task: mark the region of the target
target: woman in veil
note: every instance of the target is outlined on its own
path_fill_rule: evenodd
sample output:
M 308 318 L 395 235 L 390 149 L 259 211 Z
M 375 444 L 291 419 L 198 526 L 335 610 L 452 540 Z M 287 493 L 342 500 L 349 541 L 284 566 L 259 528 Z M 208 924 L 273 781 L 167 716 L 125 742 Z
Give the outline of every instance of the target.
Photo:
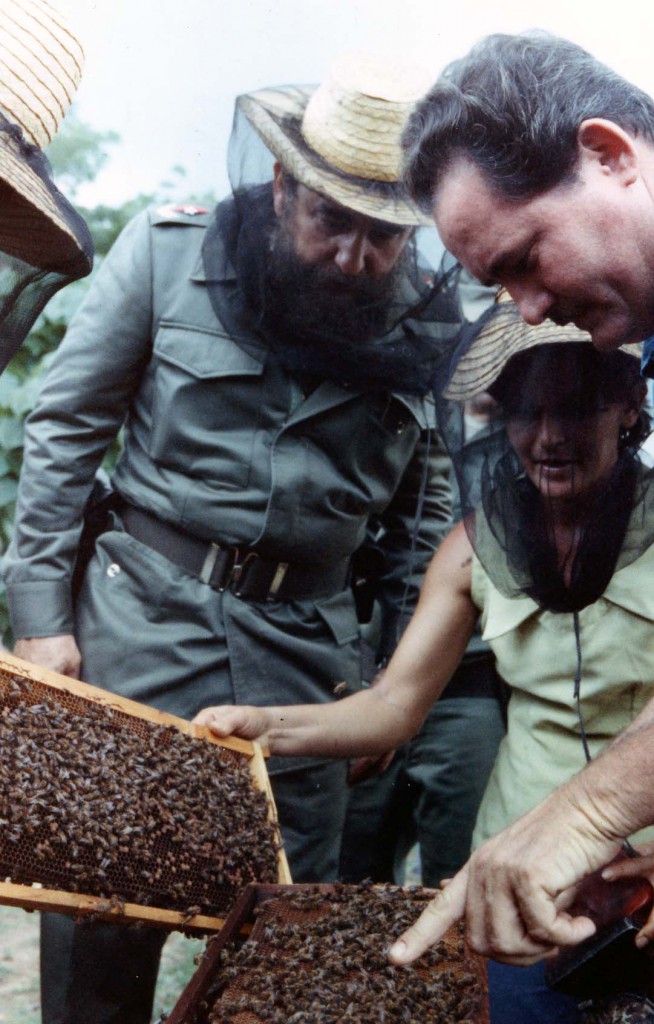
M 479 616 L 501 675 L 511 687 L 507 727 L 477 819 L 475 845 L 501 830 L 577 771 L 630 723 L 654 695 L 654 653 L 649 642 L 654 621 L 654 600 L 649 585 L 654 567 L 654 475 L 637 453 L 649 430 L 637 348 L 599 353 L 584 332 L 546 322 L 536 328 L 525 325 L 512 302 L 498 302 L 456 354 L 440 415 L 467 513 L 441 545 L 426 574 L 418 607 L 385 673 L 375 686 L 327 706 L 208 708 L 197 719 L 218 734 L 263 739 L 277 755 L 373 756 L 394 748 L 414 735 L 456 668 Z M 497 964 L 489 971 L 492 1024 L 536 1024 L 541 1021 L 571 1022 L 581 1020 L 574 1000 L 546 990 L 541 966 L 525 969 Z M 490 436 L 482 473 L 468 474 L 464 446 L 457 447 L 463 400 L 487 390 L 503 409 Z

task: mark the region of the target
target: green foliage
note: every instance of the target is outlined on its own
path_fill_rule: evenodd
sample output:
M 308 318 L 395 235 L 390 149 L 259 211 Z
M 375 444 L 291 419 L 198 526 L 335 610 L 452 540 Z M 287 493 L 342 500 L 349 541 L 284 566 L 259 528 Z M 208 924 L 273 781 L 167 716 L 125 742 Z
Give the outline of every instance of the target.
M 67 195 L 74 197 L 80 185 L 94 180 L 110 158 L 106 145 L 116 145 L 120 140 L 120 136 L 114 132 L 98 132 L 77 118 L 74 106 L 66 117 L 63 128 L 48 147 L 47 155 L 58 184 Z
M 0 551 L 5 550 L 12 531 L 18 480 L 22 458 L 24 421 L 35 402 L 47 369 L 71 319 L 88 289 L 92 276 L 73 283 L 54 296 L 0 379 Z M 58 183 L 67 194 L 73 196 L 80 185 L 93 180 L 109 158 L 107 147 L 120 141 L 115 132 L 98 132 L 78 120 L 73 112 L 68 115 L 59 134 L 48 149 L 48 156 Z M 155 193 L 139 195 L 117 207 L 98 205 L 92 208 L 78 207 L 89 225 L 96 251 L 94 273 L 122 229 L 136 214 L 148 206 L 173 201 L 193 201 L 210 206 L 216 201 L 213 195 L 190 197 L 182 190 L 181 181 L 185 175 L 184 168 L 176 167 L 170 171 L 171 180 L 161 184 Z M 0 581 L 0 636 L 7 646 L 11 643 L 5 591 Z M 105 466 L 112 467 L 119 450 L 119 440 L 106 455 Z
M 121 207 L 112 207 L 104 205 L 99 205 L 93 208 L 78 207 L 80 211 L 86 220 L 94 241 L 96 266 L 102 257 L 106 255 L 116 238 L 131 219 L 144 209 L 156 202 L 156 196 L 141 194 L 126 202 Z

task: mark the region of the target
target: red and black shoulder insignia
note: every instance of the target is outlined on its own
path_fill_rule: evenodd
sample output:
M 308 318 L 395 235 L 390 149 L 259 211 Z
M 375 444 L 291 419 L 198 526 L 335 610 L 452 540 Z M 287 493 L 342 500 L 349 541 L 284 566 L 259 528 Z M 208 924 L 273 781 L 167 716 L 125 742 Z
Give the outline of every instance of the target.
M 209 214 L 209 209 L 192 203 L 182 203 L 178 204 L 172 203 L 167 203 L 157 208 L 155 212 L 158 219 L 167 220 L 179 221 L 185 218 L 193 218 Z

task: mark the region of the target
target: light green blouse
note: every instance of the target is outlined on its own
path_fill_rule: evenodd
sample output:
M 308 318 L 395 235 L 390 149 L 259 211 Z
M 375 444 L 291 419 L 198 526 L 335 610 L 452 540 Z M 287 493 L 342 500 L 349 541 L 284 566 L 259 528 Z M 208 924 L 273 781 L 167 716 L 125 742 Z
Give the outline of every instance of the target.
M 531 598 L 506 598 L 496 589 L 475 556 L 472 574 L 472 597 L 480 611 L 484 639 L 488 641 L 495 656 L 499 673 L 512 689 L 508 710 L 508 729 L 499 751 L 478 815 L 473 844 L 479 844 L 540 802 L 548 793 L 584 767 L 585 761 L 573 697 L 573 683 L 576 666 L 576 649 L 572 614 L 544 612 Z M 601 598 L 579 612 L 582 657 L 581 706 L 591 754 L 595 755 L 632 721 L 654 694 L 654 544 L 635 561 L 617 570 Z M 654 838 L 654 827 L 638 833 L 637 841 Z

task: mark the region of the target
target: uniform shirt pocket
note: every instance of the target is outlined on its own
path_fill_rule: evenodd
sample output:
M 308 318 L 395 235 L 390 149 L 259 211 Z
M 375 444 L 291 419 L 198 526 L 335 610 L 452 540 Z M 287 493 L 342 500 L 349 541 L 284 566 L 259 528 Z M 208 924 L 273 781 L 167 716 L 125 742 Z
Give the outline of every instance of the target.
M 263 364 L 238 346 L 226 334 L 178 324 L 162 323 L 156 335 L 153 350 L 153 398 L 149 454 L 158 465 L 182 471 L 188 476 L 200 478 L 215 486 L 230 488 L 242 487 L 248 483 L 254 443 L 262 408 L 261 383 Z

